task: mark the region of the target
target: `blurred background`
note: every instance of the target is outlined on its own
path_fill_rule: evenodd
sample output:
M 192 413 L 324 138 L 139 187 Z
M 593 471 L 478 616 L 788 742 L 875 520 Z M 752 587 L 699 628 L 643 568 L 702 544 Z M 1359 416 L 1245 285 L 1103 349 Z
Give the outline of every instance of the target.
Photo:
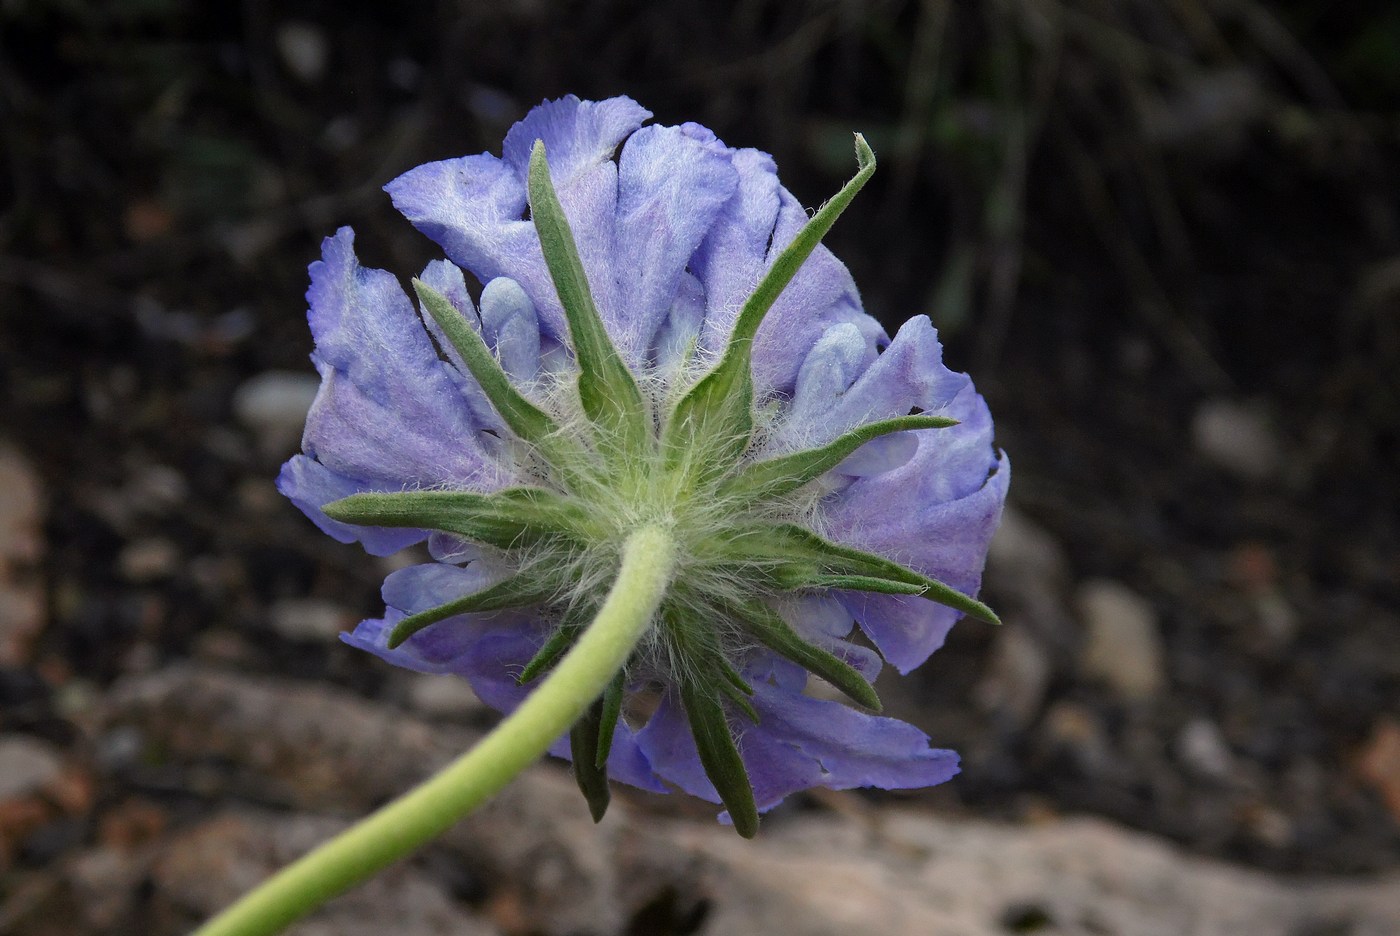
M 1034 829 L 1092 815 L 1174 844 L 1187 862 L 1221 859 L 1270 874 L 1372 876 L 1400 869 L 1400 7 L 1320 0 L 817 0 L 337 3 L 0 0 L 0 933 L 176 933 L 225 897 L 198 890 L 249 872 L 229 855 L 293 855 L 337 822 L 402 789 L 492 720 L 460 685 L 409 676 L 338 643 L 336 633 L 382 608 L 377 586 L 394 564 L 328 540 L 272 489 L 316 388 L 303 294 L 320 238 L 350 223 L 363 261 L 408 276 L 436 250 L 394 212 L 380 186 L 421 162 L 494 149 L 511 123 L 544 97 L 632 95 L 665 123 L 701 121 L 728 143 L 773 152 L 789 190 L 815 207 L 851 174 L 851 130 L 867 134 L 882 168 L 826 242 L 851 268 L 869 311 L 889 326 L 925 313 L 989 401 L 1016 474 L 983 594 L 1008 622 L 998 631 L 967 621 L 916 675 L 881 680 L 889 707 L 964 756 L 963 775 L 931 792 L 797 796 L 766 823 L 773 830 L 817 816 L 913 815 Z M 683 871 L 570 930 L 501 876 L 522 853 L 480 855 L 516 832 L 493 832 L 456 855 L 428 854 L 413 870 L 484 933 L 715 933 L 712 894 Z M 709 828 L 711 810 L 683 800 L 618 794 L 634 813 Z M 1081 932 L 1033 906 L 1007 910 L 988 932 Z M 256 829 L 292 829 L 294 816 L 312 831 L 268 846 Z

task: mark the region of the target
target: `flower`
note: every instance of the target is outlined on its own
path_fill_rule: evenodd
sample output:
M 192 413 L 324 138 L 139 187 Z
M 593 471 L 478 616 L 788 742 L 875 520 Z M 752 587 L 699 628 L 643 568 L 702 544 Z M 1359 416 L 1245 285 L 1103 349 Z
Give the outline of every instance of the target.
M 864 711 L 879 706 L 871 685 L 885 660 L 905 674 L 925 660 L 963 613 L 996 620 L 973 596 L 1008 486 L 1009 464 L 993 447 L 990 413 L 968 377 L 945 368 L 934 328 L 919 315 L 890 338 L 864 310 L 847 269 L 817 241 L 875 166 L 858 136 L 862 172 L 814 219 L 779 182 L 770 156 L 728 147 L 701 125 L 642 126 L 651 114 L 625 96 L 592 103 L 568 97 L 537 106 L 505 136 L 502 158 L 484 154 L 421 165 L 385 186 L 397 209 L 445 251 L 415 281 L 423 316 L 392 274 L 359 266 L 348 227 L 326 239 L 307 294 L 321 388 L 308 416 L 301 453 L 285 463 L 278 488 L 330 536 L 382 556 L 426 539 L 433 562 L 400 569 L 384 581 L 385 617 L 365 621 L 343 639 L 407 669 L 464 676 L 484 701 L 505 712 L 514 708 L 590 619 L 610 586 L 622 540 L 642 523 L 661 523 L 673 534 L 680 559 L 659 614 L 622 675 L 554 753 L 571 759 L 597 816 L 606 804 L 606 777 L 656 792 L 677 788 L 726 806 L 740 830 L 751 835 L 757 814 L 802 788 L 910 788 L 940 783 L 957 772 L 957 758 L 910 724 Z M 807 695 L 809 671 L 826 678 L 863 708 Z M 483 284 L 473 304 L 463 270 Z

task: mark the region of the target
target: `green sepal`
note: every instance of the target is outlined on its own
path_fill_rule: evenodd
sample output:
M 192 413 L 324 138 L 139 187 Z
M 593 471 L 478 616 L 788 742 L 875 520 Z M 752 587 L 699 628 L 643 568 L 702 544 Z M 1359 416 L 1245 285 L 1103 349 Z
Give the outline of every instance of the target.
M 722 654 L 716 653 L 713 658 L 713 665 L 719 669 L 722 680 L 718 684 L 722 693 L 755 724 L 759 722 L 759 715 L 749 698 L 754 694 L 753 688 Z
M 776 577 L 785 588 L 793 589 L 806 588 L 833 588 L 901 595 L 923 596 L 927 590 L 925 586 L 869 576 L 851 575 L 813 575 L 795 568 L 781 570 Z
M 721 488 L 720 496 L 733 495 L 754 501 L 780 496 L 794 491 L 832 469 L 866 443 L 881 436 L 902 431 L 951 427 L 958 424 L 958 420 L 937 416 L 911 415 L 869 423 L 847 432 L 823 446 L 755 463 L 746 468 Z
M 625 692 L 625 672 L 620 671 L 606 688 L 600 700 L 601 704 L 598 735 L 594 757 L 595 766 L 600 769 L 605 769 L 609 757 L 616 728 L 620 718 Z
M 873 687 L 856 669 L 833 654 L 805 640 L 776 612 L 759 602 L 753 601 L 735 609 L 743 622 L 747 633 L 765 647 L 829 682 L 857 703 L 878 712 L 882 710 L 882 705 Z
M 605 761 L 600 764 L 596 760 L 604 714 L 604 700 L 600 698 L 590 705 L 570 730 L 570 746 L 575 780 L 586 800 L 594 823 L 601 822 L 610 803 L 610 791 Z
M 558 427 L 553 418 L 517 391 L 478 331 L 471 328 L 451 301 L 420 279 L 414 278 L 412 284 L 422 304 L 454 347 L 488 399 L 513 433 L 522 440 L 545 450 L 560 442 Z
M 528 193 L 532 220 L 538 234 L 544 259 L 562 304 L 579 369 L 578 390 L 583 410 L 592 422 L 605 429 L 618 441 L 617 454 L 629 461 L 648 449 L 652 436 L 650 414 L 633 375 L 610 338 L 596 306 L 574 238 L 552 182 L 542 139 L 535 141 L 528 168 Z M 611 447 L 600 445 L 605 454 Z
M 473 492 L 437 490 L 355 494 L 323 506 L 322 511 L 333 520 L 360 525 L 438 530 L 463 536 L 471 540 L 504 549 L 531 545 L 547 540 L 580 539 L 588 525 L 587 512 L 563 496 L 543 488 L 512 488 L 487 494 Z
M 861 134 L 854 135 L 858 166 L 857 174 L 811 218 L 773 262 L 740 311 L 720 363 L 684 395 L 667 421 L 663 443 L 668 466 L 674 469 L 686 463 L 687 457 L 702 441 L 707 446 L 697 463 L 710 469 L 725 470 L 742 456 L 753 435 L 752 343 L 766 314 L 850 202 L 873 174 L 876 164 L 873 153 Z
M 583 618 L 578 616 L 567 615 L 555 631 L 545 642 L 522 670 L 516 678 L 517 685 L 524 685 L 532 681 L 553 666 L 573 645 L 583 630 Z
M 428 610 L 409 615 L 398 622 L 390 632 L 387 642 L 388 649 L 395 649 L 416 633 L 436 623 L 459 614 L 495 611 L 540 603 L 554 596 L 557 591 L 557 584 L 542 579 L 537 570 L 531 570 L 508 578 L 494 585 Z
M 730 814 L 735 829 L 744 839 L 756 836 L 759 821 L 753 791 L 741 756 L 718 697 L 711 689 L 685 679 L 680 686 L 680 694 L 702 766 Z
M 773 582 L 783 588 L 852 588 L 860 590 L 916 595 L 992 624 L 1001 624 L 1000 619 L 987 605 L 947 585 L 878 555 L 832 543 L 794 523 L 743 530 L 731 540 L 735 557 L 748 559 L 758 567 L 766 567 Z

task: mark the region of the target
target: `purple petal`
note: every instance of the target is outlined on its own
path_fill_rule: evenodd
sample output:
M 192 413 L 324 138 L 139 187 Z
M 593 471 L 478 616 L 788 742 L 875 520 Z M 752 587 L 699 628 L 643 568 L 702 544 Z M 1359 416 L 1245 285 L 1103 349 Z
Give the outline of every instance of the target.
M 466 402 L 473 420 L 481 430 L 489 429 L 499 433 L 504 430 L 504 423 L 475 379 L 458 351 L 426 309 L 421 309 L 421 318 L 439 348 L 453 366 L 447 369 L 448 375 Z M 480 323 L 467 289 L 465 279 L 460 268 L 446 260 L 435 260 L 428 263 L 419 279 L 447 298 L 470 329 L 480 332 Z M 497 460 L 504 461 L 505 455 L 498 437 L 480 433 L 476 437 L 484 450 Z
M 493 350 L 503 370 L 518 382 L 531 381 L 538 375 L 540 367 L 541 340 L 539 319 L 533 304 L 518 283 L 507 277 L 498 277 L 487 282 L 482 292 L 480 309 L 483 338 Z
M 798 368 L 806 352 L 829 327 L 845 322 L 855 324 L 872 348 L 886 339 L 880 324 L 863 311 L 857 289 L 846 267 L 824 246 L 819 244 L 771 308 L 755 339 L 753 370 L 757 387 L 786 392 L 793 386 Z M 771 264 L 809 220 L 806 210 L 786 189 L 779 189 L 779 196 L 782 203 L 765 267 Z
M 792 240 L 808 218 L 805 210 L 778 182 L 775 165 L 770 155 L 751 149 L 733 151 L 733 165 L 740 175 L 737 193 L 726 206 L 692 260 L 692 269 L 705 287 L 707 314 L 700 346 L 711 354 L 724 349 L 740 308 L 771 263 Z M 755 341 L 753 371 L 758 392 L 790 392 L 805 354 L 830 325 L 851 322 L 866 336 L 871 349 L 884 335 L 878 323 L 862 311 L 857 290 L 846 268 L 824 247 L 819 245 L 770 310 Z
M 288 498 L 325 533 L 342 543 L 360 542 L 371 555 L 388 556 L 424 539 L 428 535 L 422 530 L 360 526 L 343 523 L 327 518 L 320 508 L 331 502 L 353 494 L 371 490 L 381 490 L 338 474 L 304 455 L 295 455 L 283 465 L 276 481 L 277 490 Z
M 784 596 L 771 602 L 772 607 L 801 636 L 809 642 L 826 650 L 853 667 L 869 682 L 874 683 L 882 668 L 880 655 L 866 647 L 847 641 L 854 627 L 854 616 L 840 600 L 825 593 Z M 800 692 L 804 683 L 796 683 L 785 688 Z
M 808 352 L 800 369 L 785 421 L 771 446 L 774 451 L 788 451 L 825 444 L 843 433 L 870 422 L 902 416 L 917 408 L 929 414 L 941 414 L 971 382 L 967 375 L 953 372 L 942 364 L 942 348 L 927 316 L 917 316 L 904 324 L 893 341 L 878 357 L 854 324 L 844 323 L 829 327 Z M 878 463 L 861 470 L 860 457 L 863 453 L 868 461 L 881 442 L 907 449 L 897 461 L 885 456 L 883 471 L 897 466 L 912 457 L 915 436 L 903 433 L 866 445 L 838 469 L 847 474 L 878 474 Z
M 636 131 L 623 147 L 619 165 L 619 198 L 616 214 L 616 264 L 622 277 L 619 289 L 623 315 L 607 324 L 616 344 L 634 365 L 640 360 L 677 298 L 688 263 L 725 204 L 731 199 L 739 182 L 727 149 L 708 130 L 693 123 L 678 127 L 646 127 Z
M 761 717 L 756 725 L 741 717 L 734 722 L 738 730 L 738 743 L 760 810 L 768 810 L 792 793 L 815 786 L 842 789 L 865 787 L 899 789 L 920 787 L 942 783 L 957 773 L 958 758 L 954 752 L 930 748 L 927 735 L 905 722 L 861 713 L 840 703 L 815 699 L 763 682 L 756 683 L 753 702 Z M 646 726 L 637 735 L 638 745 L 657 775 L 690 794 L 717 803 L 718 793 L 703 771 L 682 707 L 669 693 Z
M 672 304 L 653 341 L 653 355 L 655 367 L 670 380 L 677 370 L 695 351 L 705 316 L 703 287 L 695 276 L 687 271 L 681 275 Z
M 461 268 L 446 260 L 435 260 L 429 262 L 418 278 L 445 297 L 470 327 L 479 331 L 479 325 Z M 433 318 L 425 313 L 422 318 L 428 330 L 449 361 L 455 366 L 460 374 L 467 375 L 469 371 L 460 355 Z
M 546 101 L 535 107 L 507 133 L 503 146 L 504 161 L 523 179 L 526 175 L 533 146 L 537 139 L 544 140 L 556 186 L 572 182 L 577 174 L 591 172 L 601 161 L 610 161 L 617 146 L 653 115 L 630 97 L 621 96 L 599 101 L 582 101 L 572 94 L 556 100 Z
M 483 283 L 498 276 L 509 276 L 540 291 L 552 287 L 543 263 L 534 226 L 526 218 L 528 203 L 524 181 L 513 168 L 488 153 L 420 165 L 385 185 L 395 207 L 423 233 L 438 243 L 453 262 L 472 273 Z M 562 317 L 550 321 L 555 334 L 564 334 Z
M 720 803 L 718 792 L 707 776 L 701 764 L 685 713 L 674 692 L 668 692 L 644 727 L 636 733 L 637 744 L 656 775 L 690 794 L 714 803 Z
M 539 313 L 541 323 L 553 338 L 568 335 L 557 294 L 543 260 L 535 227 L 525 217 L 528 204 L 526 182 L 530 149 L 536 139 L 544 139 L 552 178 L 574 235 L 595 299 L 606 322 L 617 322 L 619 308 L 613 224 L 617 198 L 617 165 L 611 160 L 615 147 L 651 115 L 627 97 L 598 102 L 582 102 L 571 96 L 537 106 L 508 133 L 502 160 L 488 154 L 427 164 L 409 171 L 385 186 L 397 208 L 418 228 L 440 244 L 451 260 L 472 272 L 482 282 L 507 275 L 522 287 Z
M 323 243 L 323 260 L 312 264 L 309 320 L 317 345 L 312 357 L 323 379 L 309 414 L 303 438 L 303 451 L 339 475 L 363 481 L 367 488 L 391 489 L 415 486 L 446 485 L 488 489 L 500 486 L 497 467 L 478 441 L 478 429 L 449 365 L 441 360 L 407 297 L 392 274 L 359 266 L 353 251 L 353 232 L 345 227 Z
M 941 784 L 958 772 L 958 757 L 954 752 L 930 748 L 928 736 L 911 725 L 894 719 L 864 714 L 840 703 L 814 699 L 764 684 L 756 685 L 753 703 L 760 716 L 759 724 L 745 728 L 740 745 L 760 809 L 769 809 L 789 794 L 814 785 L 843 790 L 862 786 L 896 790 Z
M 918 432 L 919 448 L 909 463 L 884 474 L 860 479 L 824 503 L 823 527 L 835 541 L 892 558 L 967 594 L 977 593 L 988 545 L 999 520 L 1011 471 L 1004 455 L 998 458 L 991 444 L 992 428 L 985 404 L 969 385 L 943 412 L 963 421 L 956 427 Z M 840 598 L 888 661 L 905 673 L 922 663 L 941 643 L 960 614 L 921 598 L 845 593 Z

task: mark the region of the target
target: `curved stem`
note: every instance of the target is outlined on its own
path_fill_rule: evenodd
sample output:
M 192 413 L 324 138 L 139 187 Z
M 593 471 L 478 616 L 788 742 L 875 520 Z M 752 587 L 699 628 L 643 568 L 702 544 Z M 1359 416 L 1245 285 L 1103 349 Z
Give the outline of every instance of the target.
M 653 619 L 671 579 L 674 562 L 674 545 L 669 532 L 655 526 L 636 530 L 625 543 L 618 577 L 594 621 L 544 682 L 523 703 L 474 747 L 427 781 L 280 871 L 196 931 L 192 936 L 270 936 L 332 898 L 412 852 L 473 810 L 539 757 L 568 730 L 618 673 Z

